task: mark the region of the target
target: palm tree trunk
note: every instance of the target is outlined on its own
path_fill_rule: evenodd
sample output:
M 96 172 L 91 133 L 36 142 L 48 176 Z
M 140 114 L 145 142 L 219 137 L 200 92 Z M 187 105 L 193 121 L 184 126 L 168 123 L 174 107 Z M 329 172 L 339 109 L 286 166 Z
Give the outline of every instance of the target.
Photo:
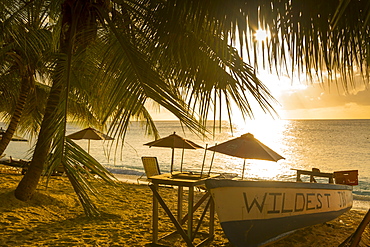
M 44 165 L 48 156 L 54 136 L 54 130 L 53 126 L 57 122 L 55 121 L 58 117 L 58 108 L 61 98 L 63 90 L 67 83 L 62 79 L 66 62 L 61 57 L 55 66 L 55 74 L 53 80 L 53 84 L 48 99 L 43 120 L 41 126 L 34 152 L 33 157 L 27 172 L 16 188 L 15 193 L 16 198 L 22 201 L 26 201 L 30 199 L 36 189 L 43 171 Z M 60 54 L 67 54 L 70 52 L 73 42 L 72 29 L 74 17 L 73 12 L 80 2 L 76 0 L 66 0 L 62 6 L 62 27 L 64 27 L 60 36 Z
M 0 141 L 0 155 L 2 155 L 7 147 L 13 136 L 20 121 L 26 102 L 27 98 L 29 94 L 30 86 L 32 82 L 32 76 L 28 77 L 26 77 L 22 78 L 21 90 L 16 104 L 15 109 L 7 129 L 2 137 Z
M 57 110 L 60 97 L 62 90 L 60 83 L 54 83 L 51 89 L 48 100 L 43 120 L 31 163 L 30 163 L 28 171 L 20 182 L 15 191 L 15 197 L 20 200 L 25 201 L 29 200 L 32 196 L 37 187 L 37 185 L 42 174 L 43 168 L 48 155 L 52 140 L 53 133 L 50 127 L 52 123 Z

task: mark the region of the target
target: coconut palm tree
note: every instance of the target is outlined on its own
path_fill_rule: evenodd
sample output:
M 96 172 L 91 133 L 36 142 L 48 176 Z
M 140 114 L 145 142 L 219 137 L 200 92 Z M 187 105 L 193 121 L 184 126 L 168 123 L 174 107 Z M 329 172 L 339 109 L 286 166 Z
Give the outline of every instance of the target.
M 26 104 L 27 99 L 30 93 L 36 93 L 35 76 L 45 69 L 45 62 L 40 61 L 45 59 L 45 54 L 48 54 L 51 41 L 51 33 L 45 27 L 45 20 L 40 15 L 38 19 L 33 15 L 27 15 L 26 20 L 20 25 L 18 25 L 18 20 L 12 19 L 8 11 L 3 11 L 1 17 L 2 26 L 1 45 L 0 50 L 1 72 L 2 96 L 13 96 L 17 97 L 6 110 L 11 113 L 8 127 L 0 141 L 0 155 L 4 152 L 15 132 L 21 119 L 22 113 Z M 3 99 L 11 99 L 14 97 L 5 97 Z M 14 85 L 14 80 L 19 82 Z M 39 90 L 44 87 L 38 87 Z M 3 101 L 4 106 L 6 101 Z M 26 12 L 31 13 L 31 11 Z
M 20 115 L 15 128 L 18 133 L 26 134 L 27 133 L 30 138 L 34 138 L 38 132 L 40 127 L 39 123 L 40 123 L 42 119 L 42 115 L 45 107 L 46 101 L 50 88 L 46 85 L 36 82 L 33 89 L 28 92 L 24 103 L 24 107 L 20 108 L 17 102 L 19 93 L 19 77 L 13 78 L 14 80 L 12 83 L 10 78 L 5 79 L 3 78 L 7 76 L 0 76 L 0 79 L 2 86 L 6 86 L 7 89 L 1 92 L 4 94 L 0 94 L 0 100 L 2 108 L 0 109 L 1 121 L 5 123 L 9 126 L 13 125 L 15 117 L 14 116 L 15 109 L 17 108 Z M 6 144 L 4 148 L 6 148 Z
M 54 67 L 53 60 L 56 56 L 51 51 L 52 44 L 51 33 L 48 29 L 52 29 L 50 18 L 45 22 L 44 14 L 47 14 L 41 2 L 25 3 L 20 2 L 15 4 L 12 0 L 9 6 L 2 5 L 4 8 L 2 19 L 3 36 L 1 42 L 2 46 L 0 51 L 2 64 L 1 83 L 2 92 L 0 97 L 2 100 L 2 111 L 10 113 L 14 112 L 10 118 L 10 123 L 7 131 L 2 140 L 4 145 L 1 147 L 5 148 L 10 139 L 7 134 L 11 134 L 16 128 L 21 118 L 21 114 L 25 112 L 35 115 L 32 124 L 34 130 L 37 131 L 41 120 L 38 115 L 40 112 L 35 110 L 35 102 L 42 102 L 46 98 L 44 93 L 49 91 L 47 85 L 36 87 L 35 78 L 44 79 L 50 76 L 51 70 Z M 85 122 L 97 124 L 96 118 L 93 115 L 85 102 L 81 103 L 81 98 L 76 98 L 73 93 L 70 102 L 69 108 L 69 113 L 77 113 L 83 116 Z M 50 175 L 55 167 L 52 166 L 47 168 L 47 173 Z M 42 94 L 38 93 L 35 100 L 35 94 L 38 89 L 43 89 Z M 26 110 L 25 108 L 28 95 L 33 96 L 28 99 L 29 103 Z M 18 100 L 12 100 L 13 95 L 20 95 Z M 15 83 L 19 77 L 22 83 Z M 29 122 L 29 118 L 23 117 L 23 120 L 28 119 L 24 122 Z M 12 102 L 18 102 L 14 108 Z M 76 114 L 72 114 L 76 117 L 83 118 Z M 45 54 L 49 56 L 46 59 Z M 29 128 L 29 125 L 23 129 Z M 36 68 L 44 69 L 40 70 Z M 93 161 L 92 164 L 97 161 Z
M 104 93 L 99 102 L 105 108 L 104 113 L 93 101 L 89 102 L 104 121 L 113 120 L 113 125 L 121 126 L 119 133 L 124 132 L 131 117 L 140 114 L 149 118 L 144 106 L 147 99 L 151 98 L 175 114 L 186 125 L 196 130 L 203 130 L 197 119 L 197 113 L 204 119 L 210 104 L 206 105 L 214 95 L 218 97 L 225 96 L 227 105 L 232 100 L 245 98 L 242 89 L 247 89 L 260 100 L 261 105 L 270 110 L 268 91 L 256 77 L 252 68 L 243 63 L 236 51 L 229 46 L 221 33 L 211 33 L 213 43 L 207 44 L 208 40 L 204 40 L 189 31 L 183 35 L 190 35 L 190 39 L 185 41 L 188 45 L 194 41 L 198 43 L 195 52 L 203 61 L 207 62 L 206 68 L 201 67 L 201 61 L 193 58 L 186 64 L 193 67 L 186 71 L 183 63 L 175 63 L 172 69 L 164 59 L 163 54 L 156 51 L 151 54 L 151 49 L 168 41 L 156 35 L 160 30 L 155 27 L 161 23 L 160 15 L 152 13 L 151 8 L 162 7 L 149 1 L 137 2 L 123 2 L 107 5 L 107 1 L 64 1 L 61 5 L 60 15 L 51 16 L 54 20 L 58 16 L 60 20 L 59 47 L 59 57 L 55 64 L 55 70 L 49 98 L 39 136 L 29 170 L 20 183 L 15 192 L 16 197 L 26 201 L 32 194 L 37 185 L 49 153 L 53 152 L 54 165 L 59 161 L 64 165 L 76 191 L 80 191 L 86 183 L 78 173 L 74 173 L 69 167 L 80 160 L 86 160 L 88 157 L 70 158 L 77 157 L 76 147 L 65 137 L 66 113 L 68 106 L 68 92 L 72 89 L 71 80 L 74 70 L 73 63 L 93 50 L 90 45 L 105 42 L 104 48 L 100 52 L 107 54 L 99 60 L 97 55 L 98 77 Z M 107 182 L 109 175 L 99 168 L 97 164 L 91 162 L 93 171 L 97 172 Z M 250 113 L 248 101 L 238 101 L 245 113 Z M 200 105 L 202 111 L 196 112 L 184 100 Z M 82 191 L 79 195 L 82 201 L 88 201 L 87 194 Z M 206 70 L 221 77 L 206 77 Z M 192 90 L 184 97 L 183 91 L 187 92 L 186 81 Z M 178 49 L 183 57 L 183 48 L 170 47 L 170 49 Z M 90 214 L 95 214 L 94 209 L 84 209 Z M 199 80 L 195 79 L 197 74 L 205 76 Z M 117 57 L 118 50 L 123 57 Z M 102 95 L 96 92 L 92 96 Z M 217 52 L 218 45 L 222 48 Z M 224 71 L 229 69 L 231 73 Z
M 351 79 L 357 69 L 368 79 L 369 43 L 369 2 L 364 0 L 340 1 L 336 0 L 303 2 L 287 0 L 271 1 L 209 1 L 181 0 L 175 1 L 125 0 L 106 1 L 100 0 L 67 0 L 63 1 L 51 1 L 48 14 L 52 20 L 60 20 L 54 32 L 59 38 L 59 57 L 54 68 L 53 83 L 38 140 L 29 172 L 20 183 L 16 191 L 17 198 L 27 200 L 35 189 L 48 154 L 54 152 L 54 161 L 62 162 L 65 167 L 81 160 L 88 160 L 89 156 L 82 156 L 65 136 L 66 112 L 68 105 L 68 93 L 73 87 L 71 79 L 76 67 L 75 62 L 87 56 L 96 58 L 95 70 L 83 71 L 91 78 L 97 78 L 80 87 L 79 95 L 84 95 L 83 90 L 89 95 L 88 104 L 102 123 L 112 121 L 111 131 L 116 130 L 116 134 L 124 134 L 131 117 L 140 114 L 150 120 L 144 104 L 150 99 L 172 112 L 182 123 L 196 131 L 204 131 L 203 124 L 210 109 L 217 110 L 223 103 L 229 111 L 233 100 L 247 117 L 253 115 L 249 100 L 255 98 L 264 110 L 273 112 L 271 107 L 272 97 L 256 76 L 255 70 L 262 60 L 262 65 L 281 70 L 296 71 L 323 79 L 325 71 L 334 78 L 336 72 Z M 80 192 L 81 201 L 88 199 L 83 191 L 89 188 L 80 176 L 67 169 L 70 179 L 74 182 L 75 190 Z M 254 32 L 258 27 L 269 31 L 271 37 L 260 45 L 254 38 Z M 109 182 L 108 175 L 102 168 L 98 168 L 105 180 Z M 46 4 L 50 2 L 34 0 L 32 4 L 41 2 Z M 258 49 L 264 52 L 262 56 L 258 56 Z M 67 154 L 73 156 L 75 160 L 69 160 Z M 85 207 L 92 215 L 96 212 Z M 232 46 L 240 46 L 239 52 Z M 241 57 L 250 64 L 244 62 Z

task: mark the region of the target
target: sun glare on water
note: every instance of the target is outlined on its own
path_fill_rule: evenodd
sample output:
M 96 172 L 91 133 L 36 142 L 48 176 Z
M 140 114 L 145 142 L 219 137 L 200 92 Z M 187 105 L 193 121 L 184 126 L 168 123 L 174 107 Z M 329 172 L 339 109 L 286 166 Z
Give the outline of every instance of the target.
M 235 126 L 234 138 L 238 137 L 244 134 L 249 133 L 253 134 L 255 138 L 276 152 L 284 157 L 285 144 L 283 139 L 286 128 L 287 121 L 283 120 L 268 120 L 265 119 L 261 120 L 249 120 L 242 124 Z M 281 180 L 282 177 L 289 176 L 293 173 L 290 166 L 286 164 L 285 160 L 280 160 L 276 162 L 271 161 L 247 159 L 245 161 L 245 166 L 244 179 L 271 180 Z M 223 163 L 229 170 L 233 170 L 240 178 L 242 174 L 244 160 L 240 158 L 225 156 L 221 157 L 218 155 L 219 158 L 223 159 Z

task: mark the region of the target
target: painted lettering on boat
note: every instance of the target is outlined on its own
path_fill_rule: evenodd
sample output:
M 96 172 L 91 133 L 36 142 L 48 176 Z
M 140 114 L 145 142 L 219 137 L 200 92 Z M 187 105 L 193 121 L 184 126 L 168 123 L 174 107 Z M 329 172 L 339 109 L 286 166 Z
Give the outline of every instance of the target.
M 308 211 L 324 209 L 330 209 L 332 205 L 331 204 L 331 193 L 290 193 L 290 194 L 279 192 L 270 193 L 266 192 L 264 194 L 260 194 L 260 196 L 254 196 L 252 200 L 251 199 L 246 192 L 243 192 L 244 202 L 246 209 L 248 213 L 255 207 L 261 214 L 265 209 L 268 214 L 272 214 L 287 213 Z M 342 208 L 347 206 L 347 200 L 345 192 L 338 192 L 339 198 L 339 207 Z
M 345 192 L 341 191 L 338 191 L 338 193 L 340 200 L 340 207 L 342 207 L 346 205 L 347 204 L 347 200 Z

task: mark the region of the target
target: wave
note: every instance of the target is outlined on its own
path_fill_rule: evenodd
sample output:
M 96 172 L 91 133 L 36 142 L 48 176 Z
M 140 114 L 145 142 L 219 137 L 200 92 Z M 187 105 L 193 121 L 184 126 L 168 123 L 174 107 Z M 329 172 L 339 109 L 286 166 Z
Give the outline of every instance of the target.
M 130 175 L 140 176 L 144 174 L 144 172 L 139 170 L 134 169 L 130 169 L 121 167 L 106 167 L 107 170 L 113 174 L 117 174 Z
M 356 200 L 366 201 L 370 201 L 370 191 L 353 191 L 353 199 Z

